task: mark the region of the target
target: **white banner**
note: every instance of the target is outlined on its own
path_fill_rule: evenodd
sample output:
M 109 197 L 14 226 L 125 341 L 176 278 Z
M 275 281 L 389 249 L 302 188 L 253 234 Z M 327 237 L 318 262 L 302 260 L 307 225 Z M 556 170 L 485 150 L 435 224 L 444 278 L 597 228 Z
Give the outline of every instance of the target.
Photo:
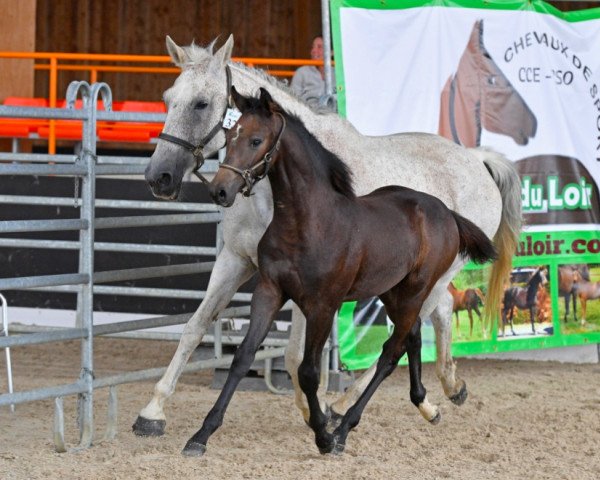
M 570 218 L 539 216 L 529 223 L 599 223 L 598 212 L 591 212 L 594 203 L 598 205 L 597 188 L 600 178 L 600 31 L 600 18 L 570 23 L 551 15 L 530 11 L 435 7 L 394 9 L 341 8 L 338 15 L 344 71 L 337 74 L 344 82 L 346 117 L 365 135 L 382 135 L 411 131 L 438 133 L 466 146 L 489 146 L 520 162 L 525 212 L 542 213 L 561 210 L 584 211 L 589 215 Z

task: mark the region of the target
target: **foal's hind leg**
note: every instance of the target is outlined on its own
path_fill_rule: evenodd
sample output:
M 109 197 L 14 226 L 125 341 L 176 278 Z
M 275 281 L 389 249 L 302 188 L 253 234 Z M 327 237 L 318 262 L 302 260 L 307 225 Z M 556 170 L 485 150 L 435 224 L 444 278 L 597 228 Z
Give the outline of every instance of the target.
M 407 338 L 417 320 L 420 307 L 418 298 L 414 298 L 406 304 L 394 306 L 383 299 L 389 316 L 394 323 L 394 329 L 389 339 L 384 343 L 382 353 L 378 360 L 375 373 L 371 381 L 356 403 L 346 412 L 340 424 L 333 432 L 334 442 L 333 446 L 333 453 L 341 453 L 344 449 L 347 436 L 350 430 L 359 424 L 362 413 L 368 402 L 382 381 L 394 371 L 400 358 L 407 351 Z M 420 378 L 420 369 L 415 371 Z M 411 376 L 411 395 L 413 381 Z
M 407 337 L 406 343 L 410 381 L 410 397 L 413 404 L 417 407 L 424 418 L 429 422 L 433 424 L 440 423 L 441 415 L 438 407 L 429 403 L 426 390 L 421 381 L 421 349 L 422 345 L 421 336 L 421 321 L 419 318 L 413 326 Z
M 166 371 L 155 386 L 153 398 L 139 414 L 132 428 L 135 434 L 141 436 L 159 436 L 164 434 L 166 419 L 163 409 L 165 401 L 171 396 L 175 389 L 176 384 L 190 356 L 201 340 L 211 323 L 221 310 L 225 308 L 240 285 L 250 278 L 255 270 L 250 261 L 232 252 L 226 246 L 218 256 L 210 278 L 205 297 L 197 310 L 187 323 L 185 327 L 176 351 Z

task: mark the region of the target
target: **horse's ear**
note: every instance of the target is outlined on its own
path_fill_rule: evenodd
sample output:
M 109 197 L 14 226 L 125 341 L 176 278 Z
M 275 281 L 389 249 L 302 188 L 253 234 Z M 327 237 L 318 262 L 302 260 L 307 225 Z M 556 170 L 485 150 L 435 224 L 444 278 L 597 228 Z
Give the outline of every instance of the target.
M 168 34 L 166 37 L 166 44 L 167 50 L 172 60 L 175 65 L 180 66 L 185 63 L 189 62 L 189 58 L 184 49 L 176 44 L 171 38 Z
M 234 44 L 233 34 L 230 35 L 224 45 L 215 53 L 214 57 L 217 62 L 219 67 L 224 66 L 230 61 Z
M 236 107 L 243 113 L 248 110 L 249 107 L 249 103 L 247 98 L 242 95 L 236 90 L 235 86 L 231 86 L 231 93 L 232 99 Z

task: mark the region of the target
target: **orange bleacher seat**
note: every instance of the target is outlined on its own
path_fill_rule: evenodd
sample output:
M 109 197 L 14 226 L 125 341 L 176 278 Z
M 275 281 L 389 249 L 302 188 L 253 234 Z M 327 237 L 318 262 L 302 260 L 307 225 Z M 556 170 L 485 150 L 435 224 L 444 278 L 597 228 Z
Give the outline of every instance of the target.
M 43 119 L 7 118 L 0 118 L 0 136 L 16 138 L 26 138 L 37 132 L 39 128 L 47 125 L 47 120 Z M 46 98 L 20 97 L 10 96 L 4 100 L 3 105 L 8 106 L 38 108 L 43 108 L 48 106 L 48 102 Z
M 159 123 L 133 122 L 118 122 L 103 128 L 99 128 L 98 135 L 100 140 L 109 141 L 138 142 L 148 142 L 162 131 L 163 125 Z M 163 102 L 129 101 L 123 101 L 114 106 L 114 111 L 131 112 L 156 113 L 166 113 L 166 108 Z
M 55 136 L 57 139 L 76 140 L 81 140 L 83 133 L 83 121 L 79 120 L 56 120 L 55 125 Z M 46 125 L 46 126 L 39 128 L 38 132 L 41 138 L 48 138 L 50 133 L 50 127 Z M 57 100 L 57 108 L 67 108 L 67 100 Z M 83 106 L 83 100 L 77 99 L 74 104 L 74 109 L 81 109 Z M 98 110 L 104 110 L 103 102 L 99 99 L 98 104 Z

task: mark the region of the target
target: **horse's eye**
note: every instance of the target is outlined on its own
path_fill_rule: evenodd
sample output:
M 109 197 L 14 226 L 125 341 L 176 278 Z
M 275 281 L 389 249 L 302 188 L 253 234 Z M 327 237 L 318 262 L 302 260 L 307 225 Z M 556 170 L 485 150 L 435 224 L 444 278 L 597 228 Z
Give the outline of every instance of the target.
M 262 140 L 257 138 L 255 138 L 251 140 L 251 143 L 252 147 L 258 147 L 262 142 Z
M 490 75 L 488 78 L 488 84 L 491 85 L 496 85 L 496 76 L 494 75 Z
M 195 104 L 194 109 L 197 110 L 202 110 L 206 108 L 208 104 L 206 102 L 202 101 L 199 101 Z

